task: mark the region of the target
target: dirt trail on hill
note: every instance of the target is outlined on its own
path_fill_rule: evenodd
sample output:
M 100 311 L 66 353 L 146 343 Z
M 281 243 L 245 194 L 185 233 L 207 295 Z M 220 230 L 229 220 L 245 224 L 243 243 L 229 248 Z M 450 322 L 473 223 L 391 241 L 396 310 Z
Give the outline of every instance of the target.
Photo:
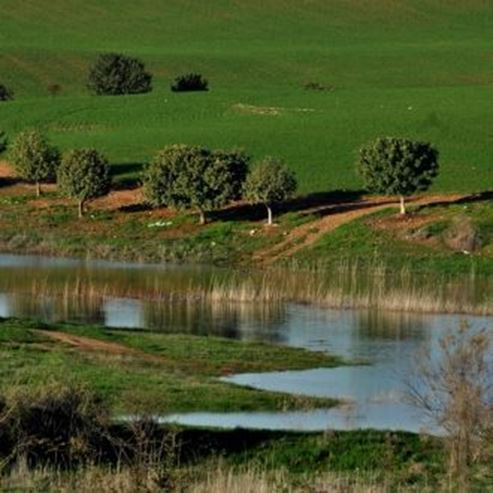
M 128 356 L 155 363 L 164 363 L 165 359 L 159 356 L 150 354 L 139 350 L 128 347 L 122 344 L 110 342 L 92 338 L 70 334 L 58 331 L 36 330 L 36 332 L 56 341 L 61 342 L 82 350 L 91 351 L 97 351 L 104 352 L 119 356 Z
M 334 230 L 340 226 L 353 220 L 390 207 L 398 208 L 400 204 L 393 199 L 384 197 L 332 205 L 321 208 L 306 210 L 305 213 L 318 213 L 324 215 L 320 219 L 306 223 L 292 229 L 280 243 L 260 251 L 254 255 L 253 260 L 259 263 L 270 264 L 282 257 L 286 258 L 295 254 L 299 251 L 312 245 L 320 239 L 325 234 Z M 467 197 L 469 195 L 459 194 L 436 194 L 428 196 L 408 199 L 408 204 L 419 205 L 428 205 L 440 203 L 452 203 Z
M 1 161 L 0 159 L 0 178 L 11 178 L 15 176 L 15 173 L 12 167 L 5 161 Z

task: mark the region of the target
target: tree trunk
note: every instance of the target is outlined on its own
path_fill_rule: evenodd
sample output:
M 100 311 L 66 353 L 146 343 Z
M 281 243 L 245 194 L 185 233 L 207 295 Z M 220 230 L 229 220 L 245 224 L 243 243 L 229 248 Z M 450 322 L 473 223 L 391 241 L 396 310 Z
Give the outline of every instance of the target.
M 36 196 L 39 197 L 40 197 L 41 193 L 41 188 L 39 180 L 37 183 L 36 181 Z
M 204 211 L 199 209 L 199 224 L 202 225 L 206 224 L 206 216 Z
M 405 199 L 405 198 L 402 194 L 400 197 L 400 212 L 403 216 L 404 215 L 406 214 Z
M 78 217 L 81 218 L 83 217 L 84 211 L 84 202 L 83 200 L 79 200 L 78 207 Z
M 268 225 L 272 225 L 273 223 L 273 219 L 272 210 L 270 206 L 271 205 L 265 204 L 268 214 L 268 218 L 267 223 Z

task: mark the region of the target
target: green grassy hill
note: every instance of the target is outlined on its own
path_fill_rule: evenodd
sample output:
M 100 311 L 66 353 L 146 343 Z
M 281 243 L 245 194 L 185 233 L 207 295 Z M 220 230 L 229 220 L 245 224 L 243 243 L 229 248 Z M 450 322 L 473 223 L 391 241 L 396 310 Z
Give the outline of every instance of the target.
M 132 174 L 159 148 L 175 141 L 221 147 L 242 146 L 258 158 L 268 153 L 284 157 L 297 172 L 303 192 L 361 187 L 353 166 L 358 146 L 377 135 L 401 135 L 431 140 L 442 151 L 442 173 L 434 188 L 438 190 L 480 190 L 492 185 L 493 167 L 493 35 L 493 3 L 486 0 L 311 0 L 303 2 L 296 0 L 207 0 L 143 0 L 137 3 L 126 0 L 1 0 L 0 81 L 15 90 L 16 101 L 0 104 L 0 127 L 12 134 L 28 126 L 42 126 L 62 148 L 92 145 L 104 150 L 122 174 Z M 127 97 L 92 97 L 84 90 L 87 67 L 99 52 L 119 51 L 140 56 L 155 75 L 155 91 L 146 95 Z M 171 94 L 168 83 L 177 74 L 190 70 L 202 72 L 210 81 L 211 91 L 206 94 Z M 315 82 L 332 89 L 325 91 L 306 91 L 305 82 Z M 48 85 L 61 84 L 63 93 L 55 97 L 49 94 Z

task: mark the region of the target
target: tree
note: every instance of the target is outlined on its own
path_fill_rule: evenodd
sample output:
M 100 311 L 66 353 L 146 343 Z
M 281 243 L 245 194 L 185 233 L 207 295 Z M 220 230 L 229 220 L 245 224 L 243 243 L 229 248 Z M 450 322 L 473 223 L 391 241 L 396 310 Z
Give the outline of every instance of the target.
M 93 149 L 80 149 L 70 151 L 64 156 L 57 175 L 57 182 L 60 189 L 63 193 L 72 198 L 77 199 L 78 203 L 79 219 L 83 216 L 85 203 L 90 200 L 107 194 L 110 190 L 111 182 L 109 165 L 106 159 L 97 151 Z
M 17 172 L 22 178 L 36 185 L 36 195 L 40 197 L 41 191 L 41 183 L 53 180 L 55 179 L 57 168 L 60 162 L 60 153 L 58 149 L 50 144 L 44 135 L 36 130 L 27 130 L 17 135 L 9 149 L 9 159 Z
M 206 212 L 223 206 L 231 200 L 238 198 L 247 170 L 249 157 L 239 151 L 212 151 L 206 148 L 181 145 L 170 145 L 158 153 L 143 174 L 144 196 L 149 203 L 154 206 L 168 206 L 183 209 L 193 208 L 198 210 L 201 224 L 206 223 Z
M 4 85 L 2 84 L 0 84 L 0 101 L 8 101 L 13 99 L 14 97 L 14 95 L 12 91 Z
M 401 214 L 406 214 L 405 197 L 417 191 L 424 191 L 428 189 L 437 175 L 439 168 L 438 159 L 439 153 L 429 143 L 396 138 L 379 138 L 360 149 L 358 170 L 368 189 L 373 192 L 400 196 L 400 208 Z
M 186 74 L 176 77 L 174 82 L 171 86 L 171 90 L 174 92 L 207 91 L 208 91 L 208 81 L 199 74 L 193 73 Z
M 263 203 L 267 209 L 268 219 L 267 224 L 272 226 L 272 205 L 286 200 L 296 191 L 297 185 L 295 176 L 282 161 L 272 157 L 267 157 L 254 168 L 247 177 L 245 185 L 245 195 L 247 199 L 255 203 Z
M 146 71 L 143 62 L 136 58 L 114 53 L 110 53 L 100 55 L 90 70 L 88 78 L 87 88 L 96 95 L 114 95 L 133 94 L 150 92 L 152 89 L 152 75 Z
M 464 322 L 457 331 L 451 332 L 440 339 L 438 348 L 432 347 L 416 356 L 415 374 L 410 377 L 408 395 L 412 404 L 424 412 L 438 428 L 446 432 L 447 443 L 449 451 L 449 472 L 463 483 L 467 483 L 470 467 L 485 452 L 488 434 L 493 428 L 493 361 L 491 357 L 491 334 L 485 331 L 475 331 Z

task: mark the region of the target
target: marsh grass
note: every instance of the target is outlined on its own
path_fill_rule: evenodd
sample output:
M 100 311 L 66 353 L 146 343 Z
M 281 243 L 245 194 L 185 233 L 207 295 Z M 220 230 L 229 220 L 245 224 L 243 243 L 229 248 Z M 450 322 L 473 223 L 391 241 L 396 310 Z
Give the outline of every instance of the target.
M 216 274 L 196 275 L 187 276 L 186 273 L 130 279 L 112 279 L 78 275 L 59 278 L 35 277 L 22 280 L 14 276 L 6 276 L 0 283 L 0 288 L 5 292 L 21 293 L 34 302 L 52 298 L 57 300 L 65 314 L 78 309 L 84 313 L 98 310 L 105 299 L 114 298 L 140 299 L 170 305 L 177 303 L 197 307 L 202 304 L 221 305 L 223 310 L 228 304 L 254 304 L 258 307 L 286 303 L 315 304 L 319 306 L 341 309 L 357 308 L 435 313 L 455 313 L 489 315 L 493 313 L 493 300 L 489 295 L 493 289 L 491 277 L 476 275 L 472 269 L 469 275 L 457 276 L 417 274 L 405 267 L 397 270 L 383 263 L 365 265 L 355 261 L 339 263 L 329 270 L 325 267 L 299 267 L 294 264 L 288 268 L 270 269 L 263 271 L 220 271 Z
M 240 468 L 226 465 L 221 460 L 216 465 L 212 464 L 182 470 L 179 482 L 172 487 L 163 489 L 155 479 L 157 474 L 156 470 L 151 467 L 147 468 L 137 484 L 134 470 L 127 466 L 108 467 L 93 465 L 68 473 L 47 468 L 29 469 L 24 462 L 20 462 L 9 474 L 0 479 L 0 485 L 7 491 L 43 491 L 47 493 L 67 493 L 75 491 L 82 493 L 92 493 L 96 491 L 103 493 L 184 493 L 317 493 L 321 492 L 340 493 L 386 493 L 390 491 L 398 493 L 416 492 L 425 493 L 454 491 L 452 483 L 446 482 L 440 484 L 421 481 L 417 484 L 399 483 L 390 471 L 385 474 L 360 471 L 342 472 L 325 472 L 314 475 L 308 474 L 303 477 L 293 477 L 286 469 L 275 470 L 263 469 L 251 464 Z

